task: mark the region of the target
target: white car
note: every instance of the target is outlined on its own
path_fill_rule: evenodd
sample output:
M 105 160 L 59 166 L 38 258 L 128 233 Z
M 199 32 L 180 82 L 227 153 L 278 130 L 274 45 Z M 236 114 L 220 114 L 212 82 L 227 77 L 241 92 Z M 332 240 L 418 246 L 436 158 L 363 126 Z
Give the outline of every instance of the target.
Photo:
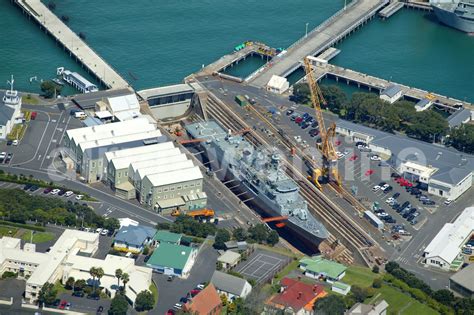
M 183 306 L 181 303 L 177 303 L 172 307 L 178 310 L 181 310 Z
M 389 204 L 395 201 L 395 199 L 393 197 L 389 197 L 388 200 L 387 198 L 385 202 Z
M 380 188 L 384 191 L 391 186 L 389 184 L 385 184 Z
M 0 159 L 5 159 L 5 158 L 7 154 L 6 152 L 1 152 L 0 155 Z
M 339 159 L 340 159 L 344 157 L 344 154 L 338 151 L 337 150 L 336 154 L 338 158 Z
M 369 158 L 373 161 L 381 161 L 381 159 L 378 155 L 374 155 Z
M 345 156 L 349 154 L 350 152 L 348 150 L 344 150 L 343 155 Z
M 76 198 L 76 200 L 82 200 L 84 196 L 82 195 L 77 195 Z
M 374 192 L 376 192 L 380 190 L 381 188 L 381 187 L 377 185 L 373 187 L 372 190 Z
M 95 232 L 100 234 L 103 230 L 102 228 L 97 228 Z
M 65 193 L 65 197 L 69 197 L 73 195 L 74 194 L 73 191 L 68 191 Z
M 202 290 L 205 288 L 204 284 L 198 284 L 196 287 L 197 289 Z
M 13 140 L 12 145 L 17 146 L 18 146 L 19 142 L 18 140 Z
M 100 235 L 104 236 L 108 235 L 109 231 L 108 229 L 103 229 L 100 233 Z
M 302 139 L 301 136 L 294 136 L 295 141 L 299 143 L 303 140 Z
M 60 189 L 54 189 L 49 193 L 52 195 L 57 195 L 60 191 Z
M 454 200 L 448 199 L 446 200 L 445 200 L 444 204 L 446 205 L 450 205 L 453 201 Z

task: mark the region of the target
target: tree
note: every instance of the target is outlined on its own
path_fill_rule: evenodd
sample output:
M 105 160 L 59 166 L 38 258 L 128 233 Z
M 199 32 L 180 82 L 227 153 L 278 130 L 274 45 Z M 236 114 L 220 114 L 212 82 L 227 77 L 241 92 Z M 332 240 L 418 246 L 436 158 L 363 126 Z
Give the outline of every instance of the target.
M 277 232 L 273 230 L 268 234 L 268 236 L 266 241 L 269 245 L 273 246 L 277 244 L 279 240 L 279 236 Z
M 372 272 L 375 273 L 379 273 L 379 267 L 376 265 L 374 265 L 372 269 Z
M 356 285 L 353 285 L 351 288 L 351 293 L 354 297 L 356 301 L 361 303 L 366 299 L 368 294 L 366 289 Z
M 43 286 L 40 291 L 38 297 L 38 302 L 39 302 L 41 306 L 42 304 L 49 305 L 53 304 L 56 298 L 57 292 L 57 291 L 54 286 L 54 284 L 48 282 L 43 285 Z
M 310 92 L 308 84 L 304 83 L 298 83 L 300 84 L 295 84 L 293 87 L 293 94 L 290 99 L 295 102 L 302 104 L 307 104 L 310 100 Z
M 400 268 L 399 264 L 393 261 L 388 262 L 385 266 L 385 269 L 388 273 L 392 273 L 393 270 L 398 269 Z
M 119 229 L 120 227 L 120 222 L 115 218 L 107 218 L 104 222 L 104 228 L 109 230 L 110 231 L 114 231 Z
M 95 288 L 95 280 L 97 273 L 97 268 L 95 267 L 91 267 L 89 271 L 89 273 L 91 276 L 93 280 L 93 284 Z
M 262 243 L 267 240 L 268 235 L 268 231 L 266 226 L 262 224 L 258 224 L 254 226 L 253 226 L 248 229 L 249 237 L 259 243 Z
M 73 289 L 75 281 L 76 280 L 72 277 L 69 277 L 66 282 L 65 284 L 65 288 L 68 290 L 69 290 Z
M 220 297 L 222 305 L 225 306 L 228 304 L 228 299 L 226 294 L 221 294 Z
M 238 241 L 244 241 L 247 237 L 248 235 L 246 230 L 240 227 L 239 227 L 235 229 L 234 228 L 232 235 L 233 233 L 233 237 Z
M 57 96 L 61 92 L 62 86 L 56 84 L 52 81 L 51 80 L 47 80 L 42 82 L 40 87 L 42 92 L 43 92 L 45 97 L 48 98 L 52 98 Z
M 344 107 L 347 102 L 347 98 L 346 94 L 342 89 L 335 85 L 321 85 L 320 88 L 330 110 L 335 113 L 340 114 L 340 112 Z
M 435 291 L 433 295 L 433 298 L 437 301 L 444 305 L 449 306 L 450 306 L 454 303 L 455 299 L 454 294 L 450 291 L 446 289 L 440 289 L 442 290 Z
M 126 288 L 126 284 L 128 283 L 130 279 L 128 273 L 123 273 L 121 279 L 123 283 L 123 292 L 125 292 Z
M 455 128 L 451 129 L 449 136 L 449 141 L 448 143 L 460 151 L 467 153 L 474 153 L 474 125 L 465 124 Z
M 224 229 L 218 229 L 215 237 L 214 248 L 219 249 L 225 249 L 225 242 L 228 242 L 230 239 L 230 234 L 228 230 Z
M 123 274 L 123 272 L 120 268 L 115 270 L 115 277 L 116 277 L 118 281 L 117 286 L 117 291 L 119 290 L 120 286 L 120 281 Z
M 104 276 L 104 270 L 100 267 L 96 269 L 96 276 L 97 280 L 95 289 L 97 290 L 97 287 L 98 289 L 100 283 L 100 279 Z
M 74 291 L 83 291 L 86 286 L 86 281 L 82 279 L 78 279 L 80 280 L 76 280 L 74 284 Z
M 313 308 L 316 312 L 315 313 L 319 315 L 319 314 L 324 315 L 340 315 L 344 314 L 345 310 L 345 303 L 342 297 L 341 297 L 337 295 L 330 295 L 328 296 L 320 299 L 316 301 Z
M 171 224 L 167 222 L 161 222 L 156 224 L 156 229 L 159 230 L 169 230 L 171 228 Z
M 136 298 L 135 303 L 135 309 L 140 312 L 142 311 L 146 311 L 150 310 L 154 307 L 155 303 L 155 300 L 153 295 L 150 291 L 146 290 L 144 290 L 139 293 Z
M 127 313 L 128 307 L 129 305 L 125 297 L 121 294 L 116 294 L 114 298 L 112 299 L 108 313 L 110 315 L 126 315 Z

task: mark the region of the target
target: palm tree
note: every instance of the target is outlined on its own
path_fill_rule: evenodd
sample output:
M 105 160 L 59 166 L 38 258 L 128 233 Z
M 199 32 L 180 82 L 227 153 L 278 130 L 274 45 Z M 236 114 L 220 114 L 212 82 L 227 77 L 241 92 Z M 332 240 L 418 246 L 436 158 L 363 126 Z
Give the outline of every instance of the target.
M 100 280 L 104 275 L 104 270 L 100 267 L 96 269 L 96 276 L 98 280 L 97 283 L 97 285 L 96 290 L 100 282 Z
M 121 278 L 123 283 L 123 292 L 125 292 L 126 286 L 126 285 L 129 281 L 130 280 L 129 277 L 128 273 L 123 273 Z
M 120 286 L 120 281 L 123 274 L 123 271 L 120 269 L 116 269 L 115 273 L 115 277 L 118 279 L 117 290 L 119 290 Z
M 95 278 L 97 274 L 97 268 L 95 267 L 91 267 L 89 271 L 90 274 L 93 280 L 93 284 L 95 287 Z

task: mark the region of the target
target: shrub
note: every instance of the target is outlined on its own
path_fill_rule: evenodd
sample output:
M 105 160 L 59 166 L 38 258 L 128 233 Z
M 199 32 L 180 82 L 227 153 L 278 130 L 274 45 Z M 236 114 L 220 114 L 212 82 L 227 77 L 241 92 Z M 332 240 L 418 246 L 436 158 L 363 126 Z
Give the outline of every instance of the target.
M 372 287 L 375 288 L 381 288 L 382 286 L 383 281 L 382 280 L 381 278 L 376 278 L 373 280 Z

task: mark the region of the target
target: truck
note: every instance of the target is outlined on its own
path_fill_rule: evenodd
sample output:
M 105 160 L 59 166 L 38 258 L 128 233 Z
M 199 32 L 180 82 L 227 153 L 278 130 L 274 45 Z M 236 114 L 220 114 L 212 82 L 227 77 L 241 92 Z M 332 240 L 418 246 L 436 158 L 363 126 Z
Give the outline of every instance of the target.
M 372 225 L 381 230 L 382 229 L 384 228 L 384 224 L 374 213 L 369 210 L 368 210 L 364 212 L 364 218 L 366 218 Z
M 171 215 L 174 216 L 178 216 L 182 214 L 192 217 L 196 219 L 200 219 L 204 218 L 208 219 L 213 218 L 215 214 L 214 210 L 205 208 L 205 209 L 198 210 L 185 212 L 179 211 L 181 210 L 176 210 L 172 211 Z
M 81 119 L 81 120 L 86 118 L 87 116 L 83 111 L 79 111 L 74 113 L 74 117 L 77 118 Z
M 249 105 L 249 103 L 247 99 L 244 97 L 246 96 L 238 95 L 235 98 L 235 100 L 239 106 L 244 107 Z

